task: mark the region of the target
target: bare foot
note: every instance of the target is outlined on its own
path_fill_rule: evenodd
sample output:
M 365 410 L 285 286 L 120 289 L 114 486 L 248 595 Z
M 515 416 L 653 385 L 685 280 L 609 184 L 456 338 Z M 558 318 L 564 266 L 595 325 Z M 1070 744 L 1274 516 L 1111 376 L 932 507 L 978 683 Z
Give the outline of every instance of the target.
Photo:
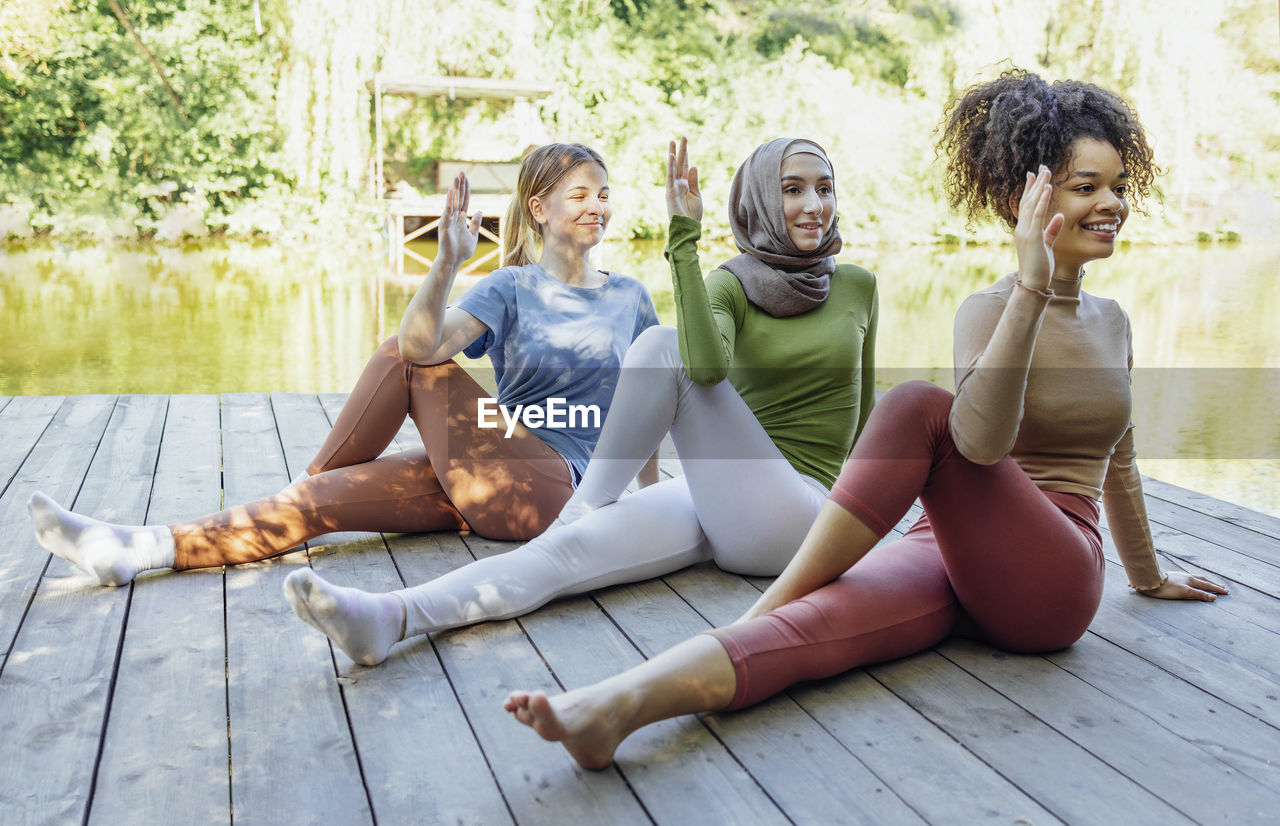
M 619 721 L 625 715 L 617 703 L 602 699 L 586 688 L 548 698 L 542 691 L 512 691 L 503 707 L 519 721 L 532 728 L 545 740 L 561 743 L 577 763 L 589 770 L 601 770 L 611 765 L 617 747 L 629 732 Z

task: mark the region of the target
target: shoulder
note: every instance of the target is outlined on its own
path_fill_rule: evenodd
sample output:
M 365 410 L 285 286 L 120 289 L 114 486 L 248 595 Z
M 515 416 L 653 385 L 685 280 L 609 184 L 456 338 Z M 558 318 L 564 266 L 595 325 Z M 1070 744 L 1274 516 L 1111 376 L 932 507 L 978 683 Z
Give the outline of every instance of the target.
M 870 270 L 855 264 L 838 264 L 831 276 L 831 281 L 833 290 L 849 291 L 859 298 L 869 297 L 876 294 L 877 290 L 876 277 Z
M 709 299 L 714 307 L 728 305 L 735 308 L 744 307 L 749 303 L 741 282 L 731 271 L 721 268 L 716 268 L 706 275 L 704 281 Z
M 1081 296 L 1082 307 L 1088 311 L 1093 318 L 1097 319 L 1097 323 L 1108 329 L 1117 331 L 1127 337 L 1131 337 L 1131 328 L 1129 316 L 1115 299 L 1101 297 L 1082 291 Z
M 619 272 L 606 270 L 608 278 L 607 283 L 609 289 L 623 293 L 640 293 L 647 294 L 648 290 L 642 282 L 635 278 Z
M 467 296 L 474 294 L 514 293 L 518 282 L 527 282 L 529 277 L 529 266 L 507 266 L 492 271 L 475 283 L 467 292 Z
M 989 332 L 1005 310 L 1013 285 L 1013 275 L 1007 275 L 988 287 L 974 292 L 963 301 L 956 313 L 954 326 L 957 333 L 976 327 Z

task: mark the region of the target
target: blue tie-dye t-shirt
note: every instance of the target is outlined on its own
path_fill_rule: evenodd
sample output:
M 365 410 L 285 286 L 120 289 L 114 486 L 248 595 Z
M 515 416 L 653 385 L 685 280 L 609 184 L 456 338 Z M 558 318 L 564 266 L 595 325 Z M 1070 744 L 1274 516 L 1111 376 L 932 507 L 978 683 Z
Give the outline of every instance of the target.
M 461 297 L 454 305 L 483 322 L 490 330 L 463 350 L 472 359 L 488 353 L 495 371 L 499 402 L 514 414 L 516 405 L 545 407 L 549 398 L 563 399 L 558 417 L 566 427 L 540 427 L 532 432 L 568 460 L 579 479 L 584 471 L 600 433 L 589 416 L 575 416 L 575 426 L 567 426 L 565 411 L 569 405 L 598 406 L 601 425 L 609 409 L 623 357 L 632 341 L 645 329 L 658 323 L 654 306 L 646 288 L 634 278 L 610 272 L 602 286 L 590 288 L 567 285 L 535 264 L 496 269 Z M 505 421 L 499 413 L 489 418 L 505 428 Z

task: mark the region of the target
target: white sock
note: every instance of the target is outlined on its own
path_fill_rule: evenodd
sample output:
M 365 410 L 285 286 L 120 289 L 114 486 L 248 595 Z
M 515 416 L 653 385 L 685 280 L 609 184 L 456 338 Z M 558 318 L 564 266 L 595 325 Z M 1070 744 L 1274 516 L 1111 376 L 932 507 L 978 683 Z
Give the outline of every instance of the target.
M 28 509 L 37 539 L 44 548 L 94 576 L 102 585 L 117 586 L 127 583 L 140 573 L 155 569 L 172 568 L 174 561 L 174 539 L 168 526 L 127 526 L 110 524 L 68 511 L 38 490 L 29 498 Z
M 355 662 L 368 666 L 377 665 L 385 659 L 391 647 L 401 639 L 406 616 L 404 602 L 393 593 L 371 593 L 328 583 L 308 567 L 291 572 L 284 582 L 284 594 L 298 617 L 325 634 Z

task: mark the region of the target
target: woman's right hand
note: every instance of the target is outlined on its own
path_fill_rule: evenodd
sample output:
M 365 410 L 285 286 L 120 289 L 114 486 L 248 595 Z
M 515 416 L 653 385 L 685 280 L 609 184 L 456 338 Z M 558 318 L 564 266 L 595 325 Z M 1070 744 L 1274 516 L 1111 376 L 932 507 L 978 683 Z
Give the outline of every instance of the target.
M 703 212 L 701 196 L 698 184 L 698 175 L 697 168 L 688 165 L 687 139 L 681 138 L 678 145 L 675 141 L 670 142 L 667 160 L 666 195 L 669 216 L 681 215 L 700 222 Z
M 478 235 L 482 220 L 482 212 L 478 210 L 468 219 L 467 211 L 469 207 L 469 183 L 464 173 L 459 172 L 452 183 L 447 195 L 443 214 L 437 229 L 438 248 L 437 257 L 456 268 L 474 255 L 478 242 Z
M 1041 165 L 1038 174 L 1027 173 L 1027 179 L 1019 205 L 1014 237 L 1018 263 L 1018 276 L 1023 286 L 1040 291 L 1047 290 L 1052 278 L 1054 266 L 1053 246 L 1065 220 L 1061 212 L 1049 218 L 1049 211 L 1053 192 L 1052 173 L 1046 166 Z

